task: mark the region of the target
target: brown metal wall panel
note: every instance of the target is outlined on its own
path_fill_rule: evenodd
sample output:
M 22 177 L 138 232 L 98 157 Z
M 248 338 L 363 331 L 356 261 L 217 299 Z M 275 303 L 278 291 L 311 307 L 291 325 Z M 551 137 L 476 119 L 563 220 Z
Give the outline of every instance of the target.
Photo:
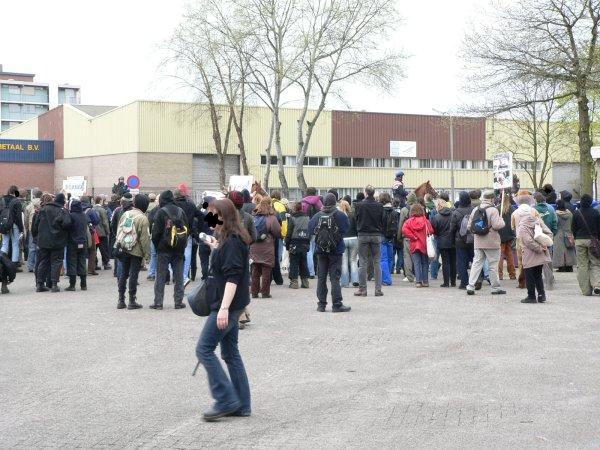
M 60 106 L 38 116 L 38 139 L 43 140 L 54 140 L 55 159 L 62 159 L 64 156 L 64 131 L 63 108 L 64 107 Z
M 363 112 L 333 111 L 332 122 L 332 157 L 367 157 L 390 158 L 389 145 L 390 140 L 417 142 L 417 158 L 429 159 L 449 159 L 450 155 L 448 119 L 440 116 L 375 113 Z M 454 160 L 484 160 L 486 137 L 485 118 L 466 118 L 455 118 L 454 133 Z

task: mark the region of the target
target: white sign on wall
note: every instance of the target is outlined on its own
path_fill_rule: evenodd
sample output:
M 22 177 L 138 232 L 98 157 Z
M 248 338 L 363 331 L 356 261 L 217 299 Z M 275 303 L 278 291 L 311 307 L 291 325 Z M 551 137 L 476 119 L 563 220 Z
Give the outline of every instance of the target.
M 494 178 L 493 185 L 494 189 L 508 189 L 512 188 L 513 172 L 513 155 L 509 152 L 504 153 L 500 153 L 493 156 L 493 168 Z
M 87 181 L 82 177 L 68 177 L 68 179 L 63 181 L 62 185 L 65 192 L 69 193 L 73 196 L 78 197 L 85 195 L 87 188 Z
M 417 154 L 417 143 L 412 141 L 390 141 L 390 157 L 399 158 L 416 158 Z

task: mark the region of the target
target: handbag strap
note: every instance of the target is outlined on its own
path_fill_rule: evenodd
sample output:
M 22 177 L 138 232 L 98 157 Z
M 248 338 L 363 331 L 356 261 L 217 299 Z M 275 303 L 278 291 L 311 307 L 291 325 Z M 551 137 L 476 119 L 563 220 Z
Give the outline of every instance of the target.
M 589 227 L 585 218 L 581 211 L 582 210 L 578 210 L 578 212 L 580 215 L 583 221 L 585 227 L 587 231 L 590 236 L 590 240 L 591 239 L 595 238 L 593 237 Z

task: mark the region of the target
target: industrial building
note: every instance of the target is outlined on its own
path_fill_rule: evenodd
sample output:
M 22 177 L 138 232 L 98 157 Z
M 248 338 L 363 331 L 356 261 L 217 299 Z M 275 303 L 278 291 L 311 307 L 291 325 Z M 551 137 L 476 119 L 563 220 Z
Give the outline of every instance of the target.
M 210 119 L 202 107 L 193 104 L 155 101 L 136 101 L 119 107 L 104 106 L 62 105 L 18 125 L 0 134 L 0 139 L 48 140 L 54 143 L 54 163 L 48 166 L 45 174 L 32 177 L 33 171 L 29 162 L 0 162 L 0 191 L 12 184 L 49 190 L 59 189 L 67 177 L 85 177 L 89 193 L 108 193 L 119 176 L 136 175 L 141 179 L 141 191 L 158 191 L 185 183 L 191 187 L 196 197 L 206 190 L 218 189 L 218 159 L 215 152 Z M 455 190 L 487 187 L 492 185 L 491 156 L 496 152 L 494 122 L 483 118 L 454 118 L 452 122 L 454 139 L 451 153 L 449 119 L 442 116 L 340 111 L 323 111 L 315 127 L 305 162 L 304 174 L 308 184 L 323 191 L 335 186 L 340 193 L 353 195 L 369 183 L 380 189 L 389 189 L 398 169 L 404 170 L 406 186 L 413 188 L 428 180 L 437 190 L 450 190 L 453 171 Z M 269 134 L 271 116 L 268 108 L 248 107 L 244 121 L 244 142 L 250 172 L 258 181 L 263 179 L 267 162 L 265 151 Z M 285 170 L 292 200 L 300 196 L 295 173 L 297 141 L 297 122 L 301 110 L 286 108 L 281 111 L 281 133 Z M 240 174 L 239 148 L 233 132 L 226 159 L 226 174 Z M 572 172 L 577 166 L 570 152 L 564 151 L 560 164 Z M 272 165 L 269 183 L 270 188 L 279 186 L 277 168 Z M 522 186 L 529 187 L 531 182 L 523 171 L 517 170 Z M 578 180 L 568 180 L 573 186 L 559 186 L 571 189 L 578 185 Z M 519 167 L 533 163 L 520 160 Z M 547 182 L 557 179 L 550 173 Z M 272 164 L 277 161 L 272 150 Z
M 34 82 L 35 74 L 3 71 L 3 67 L 0 63 L 0 131 L 4 131 L 25 121 L 41 115 L 50 109 L 51 100 L 50 84 Z M 57 87 L 57 95 L 55 104 L 80 104 L 80 87 L 64 84 Z

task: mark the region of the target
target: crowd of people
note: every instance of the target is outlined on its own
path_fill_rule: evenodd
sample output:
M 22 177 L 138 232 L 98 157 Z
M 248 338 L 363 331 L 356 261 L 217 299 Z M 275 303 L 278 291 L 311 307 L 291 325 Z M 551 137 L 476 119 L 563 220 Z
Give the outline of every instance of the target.
M 340 197 L 334 188 L 321 196 L 310 186 L 300 201 L 290 202 L 277 191 L 250 194 L 248 190 L 228 192 L 224 198 L 205 197 L 199 206 L 193 202 L 186 184 L 159 194 L 131 194 L 120 179 L 111 198 L 33 192 L 31 201 L 23 202 L 18 187 L 12 185 L 0 202 L 0 278 L 3 294 L 9 293 L 8 285 L 25 268 L 34 275 L 36 292 L 60 292 L 61 275 L 68 278 L 67 291 L 88 288 L 87 277 L 109 269 L 117 279 L 117 309 L 133 310 L 143 308 L 137 297 L 140 271 L 146 270 L 155 287 L 150 309 L 163 310 L 165 285 L 174 284 L 174 309 L 183 309 L 184 288 L 198 277 L 211 285 L 211 313 L 203 328 L 196 350 L 199 362 L 205 366 L 215 404 L 203 417 L 210 422 L 226 415 L 250 416 L 250 392 L 244 366 L 237 347 L 238 333 L 250 321 L 249 298 L 271 298 L 271 283 L 283 285 L 282 261 L 286 260 L 290 289 L 308 289 L 316 278 L 317 311 L 325 313 L 330 296 L 333 313 L 347 312 L 352 309 L 344 303 L 343 288 L 355 287 L 354 297 L 383 296 L 385 287 L 399 281 L 426 289 L 442 270 L 441 288 L 458 288 L 473 296 L 487 281 L 493 295 L 506 294 L 501 282 L 506 274 L 528 293 L 522 303 L 545 303 L 554 285 L 554 271 L 571 272 L 577 265 L 577 279 L 583 295 L 600 295 L 600 213 L 589 194 L 583 195 L 578 205 L 573 204 L 571 192 L 562 191 L 559 198 L 550 185 L 537 192 L 522 189 L 511 191 L 460 191 L 457 202 L 451 202 L 447 193 L 420 198 L 404 189 L 403 172 L 399 172 L 390 192 L 377 192 L 370 184 L 352 200 L 349 196 Z M 226 376 L 213 351 L 219 343 L 231 377 Z

